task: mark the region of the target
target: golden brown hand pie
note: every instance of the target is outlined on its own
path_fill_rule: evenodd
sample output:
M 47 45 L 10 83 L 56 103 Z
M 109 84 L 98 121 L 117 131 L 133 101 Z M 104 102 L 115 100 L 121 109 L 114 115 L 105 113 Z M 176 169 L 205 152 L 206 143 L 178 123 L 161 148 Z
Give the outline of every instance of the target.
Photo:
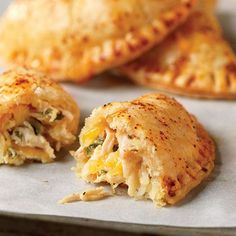
M 136 58 L 155 44 L 162 40 L 168 33 L 186 19 L 195 3 L 195 0 L 100 0 L 33 0 L 15 0 L 10 6 L 1 20 L 0 27 L 0 54 L 4 62 L 11 64 L 17 64 L 38 69 L 48 74 L 56 80 L 70 80 L 79 82 L 98 73 Z
M 74 142 L 76 137 L 79 118 L 79 109 L 72 97 L 68 94 L 58 85 L 44 76 L 35 72 L 22 69 L 16 69 L 4 73 L 0 77 L 0 164 L 6 164 L 21 165 L 27 160 L 36 160 L 44 163 L 53 161 L 55 157 L 54 148 L 57 152 L 63 147 Z
M 216 18 L 210 10 L 213 4 L 208 6 L 205 1 L 204 9 L 208 11 L 197 10 L 191 15 L 184 25 L 180 27 L 163 42 L 152 50 L 133 62 L 122 67 L 120 71 L 139 84 L 158 89 L 162 89 L 183 95 L 210 98 L 236 99 L 236 58 L 234 53 L 229 45 L 223 37 L 220 26 Z
M 107 182 L 115 189 L 118 185 L 123 184 L 128 185 L 128 194 L 137 199 L 150 199 L 157 205 L 174 204 L 180 200 L 206 177 L 210 174 L 214 166 L 215 150 L 213 142 L 204 129 L 193 116 L 192 116 L 175 100 L 166 96 L 157 94 L 150 94 L 141 97 L 129 102 L 116 102 L 107 104 L 93 111 L 91 116 L 87 119 L 80 135 L 80 140 L 81 146 L 73 155 L 77 161 L 76 174 L 88 182 L 94 183 Z

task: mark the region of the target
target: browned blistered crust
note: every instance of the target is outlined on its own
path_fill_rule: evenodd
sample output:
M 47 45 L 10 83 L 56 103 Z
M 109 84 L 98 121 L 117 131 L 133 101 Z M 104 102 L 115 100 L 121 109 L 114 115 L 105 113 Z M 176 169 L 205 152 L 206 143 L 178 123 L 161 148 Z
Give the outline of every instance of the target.
M 83 135 L 93 128 L 98 126 L 101 120 L 105 120 L 111 129 L 115 131 L 119 146 L 119 151 L 123 169 L 123 176 L 128 187 L 128 194 L 137 199 L 151 199 L 157 205 L 162 206 L 166 204 L 174 204 L 184 198 L 186 194 L 210 174 L 214 166 L 215 152 L 214 144 L 212 140 L 201 124 L 180 105 L 176 100 L 164 95 L 156 94 L 149 94 L 128 102 L 121 103 L 117 102 L 108 104 L 93 111 L 92 115 L 86 120 L 85 126 L 82 130 L 80 137 L 82 148 L 83 146 Z M 84 176 L 77 172 L 78 175 L 88 181 Z M 75 152 L 75 157 L 78 162 L 80 161 Z M 77 171 L 81 171 L 81 167 Z
M 194 5 L 196 0 L 149 0 L 147 5 L 147 0 L 89 0 L 85 1 L 81 0 L 33 0 L 15 0 L 11 5 L 1 20 L 0 27 L 0 54 L 3 61 L 8 64 L 17 64 L 38 69 L 46 73 L 57 80 L 69 80 L 79 82 L 88 78 L 105 70 L 122 64 L 136 58 L 160 41 L 171 31 L 186 19 Z
M 158 89 L 162 89 L 182 95 L 207 98 L 232 99 L 236 99 L 236 56 L 222 35 L 221 28 L 213 14 L 198 9 L 191 15 L 184 25 L 179 28 L 173 33 L 162 43 L 139 59 L 121 68 L 120 71 L 134 81 L 142 85 Z
M 30 110 L 32 111 L 36 109 L 39 102 L 46 102 L 50 105 L 60 110 L 65 110 L 70 112 L 74 116 L 67 128 L 74 134 L 76 134 L 78 126 L 79 118 L 79 110 L 77 105 L 70 95 L 59 85 L 45 76 L 41 74 L 31 70 L 26 70 L 22 68 L 17 68 L 3 73 L 0 77 L 0 132 L 4 129 L 5 124 L 14 114 L 18 113 L 22 113 L 26 110 L 26 112 Z

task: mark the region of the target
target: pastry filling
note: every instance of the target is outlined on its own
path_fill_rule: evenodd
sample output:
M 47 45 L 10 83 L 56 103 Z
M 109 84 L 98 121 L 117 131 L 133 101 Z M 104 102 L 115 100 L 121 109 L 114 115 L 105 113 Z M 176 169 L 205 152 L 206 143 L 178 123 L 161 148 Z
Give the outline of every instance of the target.
M 24 106 L 20 107 L 19 111 L 11 115 L 5 125 L 4 130 L 0 135 L 0 163 L 20 165 L 27 159 L 38 160 L 44 162 L 50 162 L 55 158 L 54 149 L 59 150 L 61 146 L 61 143 L 68 142 L 75 137 L 66 129 L 66 124 L 68 121 L 67 112 L 59 110 L 48 105 L 39 110 L 33 107 L 28 107 Z
M 123 134 L 116 132 L 107 125 L 98 123 L 90 129 L 82 134 L 80 138 L 81 146 L 73 155 L 77 162 L 75 170 L 76 174 L 87 182 L 94 183 L 99 183 L 104 182 L 110 184 L 114 191 L 119 185 L 126 186 L 128 195 L 133 197 L 136 199 L 151 199 L 159 204 L 159 205 L 164 204 L 163 197 L 165 193 L 162 189 L 161 183 L 158 178 L 158 169 L 155 173 L 157 177 L 151 177 L 152 175 L 151 171 L 147 163 L 145 163 L 139 153 L 137 153 L 137 144 L 134 140 L 130 138 L 128 134 Z
M 77 166 L 77 173 L 83 178 L 89 182 L 97 183 L 102 182 L 107 182 L 114 187 L 116 187 L 120 184 L 125 182 L 123 175 L 122 163 L 120 155 L 119 145 L 114 131 L 108 127 L 99 128 L 99 126 L 95 127 L 97 128 L 92 129 L 86 133 L 82 136 L 82 145 L 80 149 L 76 152 Z

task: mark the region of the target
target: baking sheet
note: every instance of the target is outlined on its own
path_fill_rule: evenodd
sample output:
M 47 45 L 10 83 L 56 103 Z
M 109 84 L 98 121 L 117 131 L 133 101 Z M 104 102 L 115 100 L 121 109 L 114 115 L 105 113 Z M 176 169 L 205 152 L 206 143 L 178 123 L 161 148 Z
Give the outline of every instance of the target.
M 76 178 L 74 174 L 70 169 L 76 164 L 72 158 L 64 153 L 58 154 L 58 161 L 54 163 L 44 165 L 36 163 L 25 165 L 21 167 L 0 166 L 0 184 L 1 188 L 0 197 L 0 211 L 36 214 L 66 216 L 92 219 L 108 221 L 155 225 L 179 226 L 186 227 L 236 227 L 236 143 L 236 102 L 231 101 L 208 101 L 183 98 L 176 96 L 177 99 L 192 113 L 197 116 L 214 138 L 217 144 L 217 153 L 216 166 L 212 175 L 203 183 L 188 195 L 186 199 L 179 204 L 173 207 L 160 208 L 155 208 L 151 201 L 136 201 L 126 196 L 115 196 L 101 201 L 93 202 L 81 202 L 65 205 L 57 204 L 57 201 L 70 193 L 82 191 L 91 186 L 86 184 L 81 180 Z M 104 75 L 80 87 L 69 84 L 62 85 L 74 96 L 80 106 L 82 115 L 81 120 L 81 126 L 85 118 L 89 115 L 92 109 L 107 102 L 128 100 L 153 90 L 138 87 L 128 82 L 109 75 Z M 223 9 L 220 13 L 221 18 L 227 15 L 229 20 L 235 17 L 236 9 L 233 4 L 233 0 L 221 2 L 220 9 Z M 232 40 L 236 34 L 236 32 L 232 32 L 229 36 Z M 7 1 L 1 1 L 0 6 L 3 8 Z M 230 29 L 234 30 L 232 24 Z

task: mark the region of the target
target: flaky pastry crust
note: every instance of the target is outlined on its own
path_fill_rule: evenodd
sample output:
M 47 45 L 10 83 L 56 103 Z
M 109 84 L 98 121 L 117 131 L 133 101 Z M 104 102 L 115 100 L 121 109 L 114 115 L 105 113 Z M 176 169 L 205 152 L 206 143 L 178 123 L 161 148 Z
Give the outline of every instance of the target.
M 119 71 L 124 74 L 137 83 L 151 88 L 162 89 L 182 95 L 194 97 L 221 99 L 236 99 L 236 56 L 228 43 L 224 39 L 221 28 L 216 18 L 210 10 L 214 2 L 210 3 L 210 7 L 207 3 L 205 8 L 199 7 L 191 15 L 187 21 L 158 46 L 135 61 L 120 68 Z
M 3 63 L 23 65 L 27 67 L 38 69 L 49 75 L 56 80 L 69 80 L 79 82 L 87 79 L 92 76 L 110 68 L 120 65 L 136 58 L 160 41 L 171 31 L 186 19 L 195 4 L 195 0 L 149 0 L 148 5 L 146 0 L 64 0 L 15 0 L 10 6 L 1 20 L 0 27 L 0 53 Z

